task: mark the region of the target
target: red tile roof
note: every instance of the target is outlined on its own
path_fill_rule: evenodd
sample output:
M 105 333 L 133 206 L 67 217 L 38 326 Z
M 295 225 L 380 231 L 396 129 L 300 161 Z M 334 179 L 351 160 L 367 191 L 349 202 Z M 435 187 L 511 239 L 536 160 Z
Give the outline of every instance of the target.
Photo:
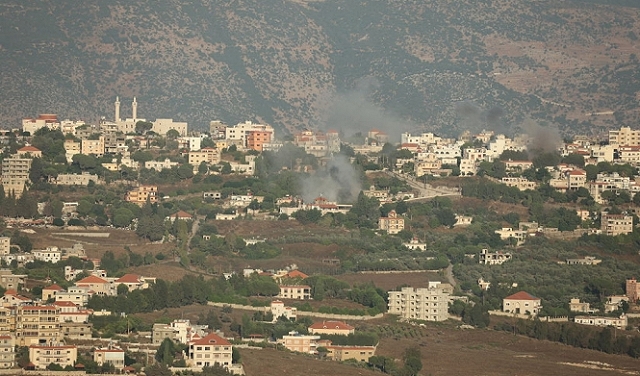
M 196 345 L 217 345 L 230 346 L 231 344 L 229 341 L 221 337 L 214 333 L 212 333 L 205 336 L 205 337 L 192 342 L 189 344 Z
M 191 219 L 193 216 L 190 214 L 184 211 L 181 210 L 173 214 L 169 217 L 174 218 L 179 218 L 177 219 L 186 218 Z
M 540 300 L 540 299 L 535 297 L 528 293 L 524 291 L 521 291 L 516 293 L 505 298 L 505 299 L 510 300 Z
M 41 150 L 33 146 L 26 146 L 18 150 L 18 152 L 40 152 Z
M 304 279 L 308 278 L 308 275 L 298 270 L 292 270 L 286 274 L 286 277 L 291 278 L 300 278 Z
M 140 276 L 135 274 L 126 274 L 124 275 L 115 281 L 117 283 L 139 283 L 140 281 Z
M 56 284 L 54 284 L 44 288 L 44 290 L 51 290 L 62 291 L 63 289 L 63 288 Z
M 72 303 L 74 302 L 66 301 L 57 301 L 52 304 L 55 306 L 59 306 L 72 307 L 76 307 L 76 304 Z
M 76 285 L 85 284 L 108 284 L 108 281 L 105 280 L 99 277 L 91 275 L 91 276 L 86 277 L 81 280 L 76 282 Z
M 354 327 L 351 326 L 341 321 L 335 321 L 330 320 L 326 321 L 318 322 L 312 324 L 309 328 L 310 329 L 328 329 L 349 330 L 354 330 Z

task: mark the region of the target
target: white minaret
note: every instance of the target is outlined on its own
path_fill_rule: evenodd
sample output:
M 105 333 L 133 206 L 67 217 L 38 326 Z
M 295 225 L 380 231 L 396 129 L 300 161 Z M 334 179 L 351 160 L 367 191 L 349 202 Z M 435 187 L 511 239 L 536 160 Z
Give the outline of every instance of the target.
M 117 97 L 115 103 L 115 122 L 121 121 L 120 120 L 120 104 L 119 97 Z
M 137 104 L 136 97 L 134 97 L 132 104 L 132 118 L 135 120 L 137 117 Z

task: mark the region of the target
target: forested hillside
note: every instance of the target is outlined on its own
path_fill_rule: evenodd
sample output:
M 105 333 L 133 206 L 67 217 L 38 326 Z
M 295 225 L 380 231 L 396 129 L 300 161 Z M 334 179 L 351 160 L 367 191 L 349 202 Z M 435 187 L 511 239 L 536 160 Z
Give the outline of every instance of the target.
M 0 4 L 0 63 L 3 68 L 0 102 L 0 125 L 15 128 L 20 118 L 43 112 L 57 113 L 62 117 L 95 121 L 101 116 L 112 119 L 115 95 L 122 97 L 122 116 L 130 116 L 129 97 L 138 96 L 139 116 L 151 119 L 167 117 L 189 122 L 193 128 L 205 128 L 210 120 L 219 119 L 231 124 L 246 120 L 269 122 L 281 130 L 320 127 L 357 128 L 364 123 L 387 129 L 417 129 L 456 134 L 461 128 L 511 130 L 528 118 L 555 123 L 569 133 L 597 132 L 602 128 L 638 122 L 637 96 L 639 86 L 637 50 L 640 12 L 630 1 L 609 2 L 590 0 L 521 2 L 513 0 L 354 1 L 346 0 L 203 1 L 192 4 L 176 1 L 109 1 L 64 2 L 36 0 L 27 2 L 7 1 Z

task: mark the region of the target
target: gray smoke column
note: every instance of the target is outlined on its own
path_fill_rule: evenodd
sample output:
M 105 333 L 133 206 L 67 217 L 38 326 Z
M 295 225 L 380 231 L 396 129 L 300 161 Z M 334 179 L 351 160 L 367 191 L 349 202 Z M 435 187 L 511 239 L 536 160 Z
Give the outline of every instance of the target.
M 317 197 L 322 196 L 328 200 L 341 203 L 349 203 L 355 201 L 361 189 L 362 185 L 358 171 L 354 168 L 346 157 L 342 155 L 336 155 L 328 162 L 325 170 L 319 170 L 315 174 L 305 178 L 301 181 L 302 197 L 305 203 L 312 203 Z
M 353 90 L 341 93 L 334 93 L 327 98 L 322 121 L 324 130 L 334 129 L 340 131 L 347 137 L 359 132 L 366 136 L 368 131 L 376 129 L 386 133 L 392 143 L 400 140 L 400 135 L 415 127 L 410 121 L 404 120 L 375 104 L 371 98 L 380 84 L 375 78 L 366 78 L 357 82 Z
M 508 130 L 503 123 L 501 118 L 504 116 L 504 110 L 499 107 L 493 107 L 487 110 L 484 109 L 472 101 L 455 102 L 455 111 L 457 116 L 461 118 L 462 126 L 465 129 L 475 133 L 482 131 L 482 130 L 493 131 L 498 134 L 507 133 Z
M 563 143 L 559 130 L 556 126 L 552 125 L 543 126 L 531 119 L 526 119 L 520 127 L 525 134 L 529 137 L 528 151 L 534 155 L 544 153 L 557 151 L 558 149 Z

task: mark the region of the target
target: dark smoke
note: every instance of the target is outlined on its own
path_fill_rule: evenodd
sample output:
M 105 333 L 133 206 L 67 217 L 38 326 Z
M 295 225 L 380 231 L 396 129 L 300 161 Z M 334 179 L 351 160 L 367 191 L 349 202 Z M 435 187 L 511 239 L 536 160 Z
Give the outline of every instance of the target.
M 520 127 L 525 134 L 529 137 L 528 150 L 530 154 L 536 155 L 544 153 L 553 152 L 557 151 L 559 147 L 564 143 L 558 128 L 554 125 L 543 126 L 531 119 L 528 119 L 524 121 Z
M 376 79 L 368 78 L 359 81 L 354 89 L 347 92 L 330 94 L 325 107 L 322 121 L 324 130 L 334 129 L 339 131 L 347 137 L 359 132 L 366 136 L 368 131 L 376 129 L 386 133 L 389 137 L 390 142 L 398 142 L 401 134 L 410 130 L 414 126 L 410 122 L 402 119 L 387 111 L 375 103 L 371 98 L 380 85 Z
M 359 174 L 356 169 L 352 166 L 347 157 L 339 154 L 332 157 L 327 164 L 326 170 L 318 171 L 315 174 L 305 178 L 301 181 L 302 195 L 304 202 L 309 203 L 313 202 L 317 197 L 322 196 L 331 201 L 342 203 L 354 202 L 360 192 L 362 185 Z
M 499 107 L 493 107 L 488 110 L 484 109 L 472 101 L 463 101 L 455 103 L 455 113 L 461 118 L 462 128 L 468 130 L 473 133 L 480 133 L 482 130 L 493 131 L 497 134 L 506 134 L 508 130 L 502 120 L 505 111 Z

